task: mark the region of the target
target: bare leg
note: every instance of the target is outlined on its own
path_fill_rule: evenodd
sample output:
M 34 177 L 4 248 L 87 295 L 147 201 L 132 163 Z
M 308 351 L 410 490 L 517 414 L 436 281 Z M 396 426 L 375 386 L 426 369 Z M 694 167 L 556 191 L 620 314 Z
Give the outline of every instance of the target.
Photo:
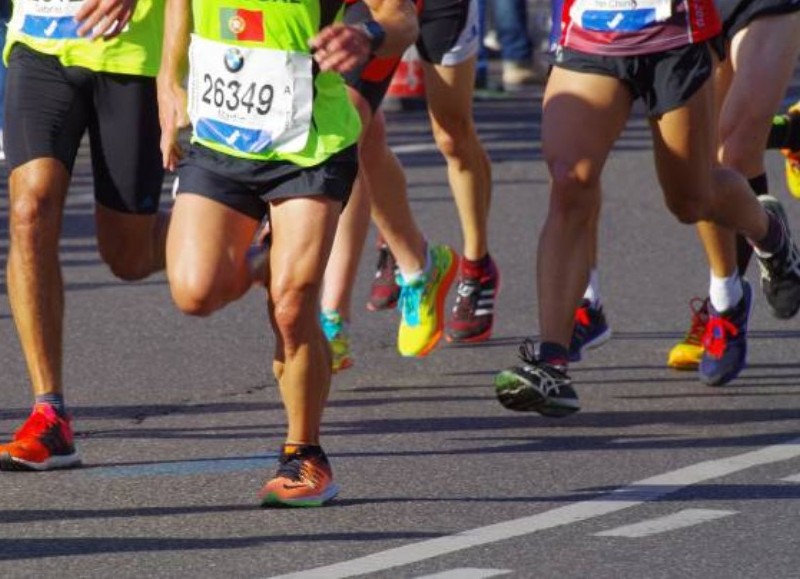
M 477 135 L 473 120 L 472 107 L 472 98 L 474 87 L 475 57 L 457 65 L 449 67 L 425 63 L 425 86 L 433 132 L 437 145 L 447 162 L 449 180 L 459 214 L 464 240 L 463 256 L 471 260 L 478 260 L 488 253 L 488 221 L 491 193 L 491 171 L 488 157 Z
M 62 375 L 64 292 L 58 250 L 65 198 L 70 176 L 65 167 L 54 159 L 36 159 L 13 170 L 10 176 L 10 244 L 7 267 L 8 293 L 14 319 L 30 376 L 34 396 L 51 393 L 63 393 Z

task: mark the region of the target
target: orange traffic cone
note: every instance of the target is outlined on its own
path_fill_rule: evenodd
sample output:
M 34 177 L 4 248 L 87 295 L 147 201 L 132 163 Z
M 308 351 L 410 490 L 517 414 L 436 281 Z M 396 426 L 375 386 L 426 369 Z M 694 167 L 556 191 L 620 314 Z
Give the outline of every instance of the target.
M 398 101 L 402 110 L 412 110 L 424 108 L 425 102 L 424 74 L 421 60 L 416 47 L 412 45 L 406 51 L 400 61 L 387 91 L 387 99 Z

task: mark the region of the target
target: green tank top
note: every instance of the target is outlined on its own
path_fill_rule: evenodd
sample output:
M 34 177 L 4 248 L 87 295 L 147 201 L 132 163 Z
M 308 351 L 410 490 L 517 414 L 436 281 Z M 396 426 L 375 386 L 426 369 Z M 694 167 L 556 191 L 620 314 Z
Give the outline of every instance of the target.
M 6 62 L 12 46 L 17 42 L 22 43 L 39 52 L 58 57 L 63 66 L 77 66 L 100 72 L 146 76 L 155 77 L 159 70 L 164 26 L 164 0 L 138 0 L 132 19 L 124 32 L 112 40 L 89 40 L 78 36 L 74 16 L 84 0 L 14 0 L 12 15 L 9 25 L 4 55 Z
M 190 47 L 189 112 L 193 127 L 193 141 L 233 157 L 260 160 L 289 161 L 301 166 L 314 166 L 357 142 L 361 128 L 358 113 L 350 101 L 343 78 L 337 73 L 319 71 L 311 58 L 309 41 L 322 28 L 342 18 L 343 1 L 337 0 L 192 0 L 194 30 Z

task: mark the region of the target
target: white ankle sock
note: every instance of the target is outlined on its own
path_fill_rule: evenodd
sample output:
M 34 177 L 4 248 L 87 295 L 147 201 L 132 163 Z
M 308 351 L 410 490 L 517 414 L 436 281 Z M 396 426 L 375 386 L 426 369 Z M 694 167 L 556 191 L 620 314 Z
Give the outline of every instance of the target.
M 743 288 L 740 276 L 736 273 L 728 277 L 720 278 L 711 273 L 710 277 L 709 296 L 712 305 L 716 311 L 722 313 L 734 307 L 739 303 L 743 296 Z

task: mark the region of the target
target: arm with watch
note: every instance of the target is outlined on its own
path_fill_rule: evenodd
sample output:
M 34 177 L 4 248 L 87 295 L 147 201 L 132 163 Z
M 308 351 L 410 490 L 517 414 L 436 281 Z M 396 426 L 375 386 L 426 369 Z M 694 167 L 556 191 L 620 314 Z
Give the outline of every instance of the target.
M 370 19 L 356 24 L 337 23 L 323 29 L 311 42 L 314 58 L 321 70 L 330 70 L 338 72 L 346 72 L 362 63 L 374 55 L 382 57 L 399 56 L 415 41 L 418 33 L 418 24 L 414 4 L 408 0 L 362 0 L 370 12 Z

